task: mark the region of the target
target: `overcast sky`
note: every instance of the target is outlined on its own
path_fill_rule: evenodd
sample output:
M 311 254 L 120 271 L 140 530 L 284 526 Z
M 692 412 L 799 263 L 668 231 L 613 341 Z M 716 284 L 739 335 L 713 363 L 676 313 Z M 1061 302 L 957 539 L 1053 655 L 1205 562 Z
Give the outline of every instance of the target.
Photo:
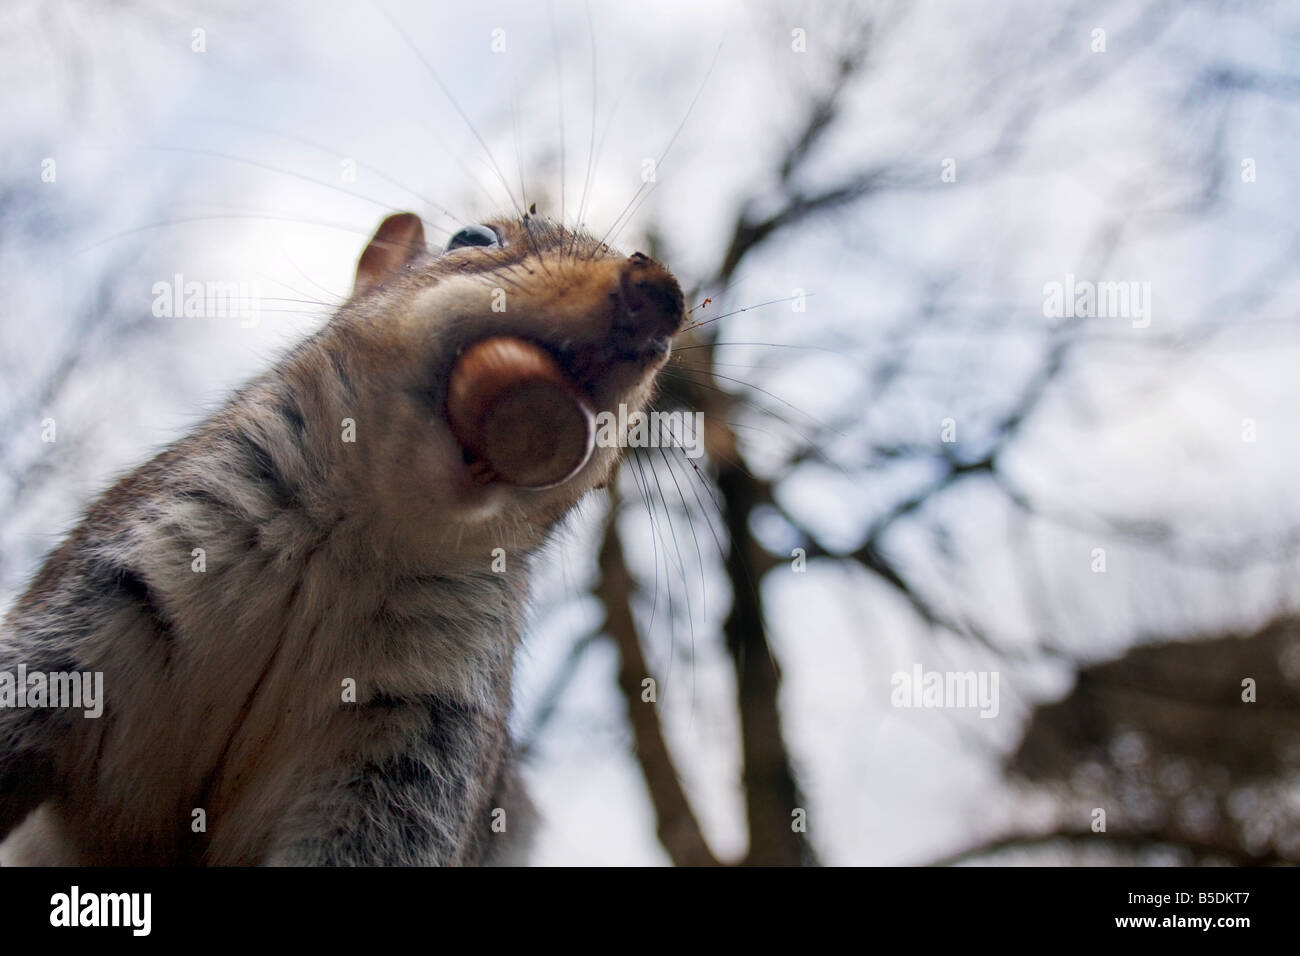
M 776 407 L 798 430 L 833 414 L 933 290 L 946 323 L 913 345 L 918 359 L 898 387 L 862 413 L 855 439 L 933 438 L 947 416 L 974 442 L 1042 353 L 1044 285 L 1072 277 L 1148 284 L 1151 324 L 1098 317 L 1115 346 L 1091 348 L 1033 422 L 1007 468 L 1027 494 L 1068 507 L 1167 522 L 1183 536 L 1252 558 L 1244 567 L 1194 572 L 1152 550 L 1048 528 L 1015 542 L 1005 501 L 976 485 L 947 497 L 891 546 L 943 596 L 957 592 L 1011 639 L 1034 645 L 1033 599 L 1010 581 L 1029 548 L 1044 577 L 1035 598 L 1058 609 L 1052 639 L 1084 658 L 1115 655 L 1134 640 L 1250 624 L 1290 600 L 1294 560 L 1256 561 L 1283 530 L 1300 525 L 1292 478 L 1300 376 L 1296 376 L 1297 14 L 1282 4 L 1099 4 L 1095 15 L 1067 15 L 1065 3 L 909 3 L 875 49 L 870 82 L 849 90 L 845 116 L 811 166 L 809 186 L 877 161 L 911 164 L 927 181 L 811 223 L 749 261 L 718 307 L 738 308 L 809 291 L 808 312 L 761 308 L 729 320 L 723 340 L 834 347 L 828 352 L 737 347 L 719 357 L 789 405 Z M 639 190 L 644 158 L 658 159 L 657 185 L 616 240 L 630 252 L 654 229 L 684 286 L 700 281 L 718 261 L 740 199 L 770 189 L 777 154 L 828 72 L 837 26 L 833 4 L 597 3 L 541 3 L 251 4 L 209 15 L 189 5 L 13 4 L 0 18 L 6 135 L 0 165 L 5 461 L 0 583 L 9 600 L 92 494 L 198 420 L 231 388 L 322 322 L 349 290 L 356 257 L 379 219 L 396 208 L 420 212 L 435 242 L 451 227 L 509 209 L 523 191 L 545 213 L 604 232 Z M 995 757 L 1014 742 L 1028 702 L 1069 688 L 1070 672 L 1044 655 L 1013 665 L 957 639 L 934 640 L 897 597 L 858 570 L 814 563 L 806 574 L 770 574 L 773 640 L 785 677 L 782 701 L 816 847 L 828 863 L 917 863 L 970 842 L 1033 806 L 1006 802 Z M 539 863 L 663 863 L 612 678 L 616 654 L 599 641 L 586 653 L 528 772 L 546 820 Z M 689 547 L 677 576 L 693 616 L 650 634 L 650 658 L 666 671 L 665 722 L 690 794 L 719 856 L 744 849 L 730 667 L 717 638 L 726 587 Z M 590 530 L 579 518 L 540 581 L 539 609 L 518 678 L 521 726 L 576 636 L 595 625 L 596 608 L 572 597 L 591 575 Z M 804 468 L 781 488 L 785 505 L 832 541 L 847 543 L 923 475 L 884 468 L 865 481 L 849 448 L 844 466 Z M 888 677 L 918 662 L 931 669 L 1000 669 L 1003 700 L 999 718 L 891 708 Z M 256 328 L 232 320 L 151 318 L 152 284 L 175 276 L 254 283 L 264 305 Z M 1207 77 L 1283 77 L 1265 96 L 1234 86 L 1231 108 Z M 1009 115 L 1030 102 L 1014 156 L 990 150 Z M 59 389 L 44 391 L 80 338 L 89 353 Z M 771 421 L 750 434 L 757 463 L 784 426 Z M 630 559 L 646 571 L 663 558 L 645 532 Z M 40 442 L 40 420 L 60 421 L 60 459 Z M 936 564 L 932 528 L 944 528 L 953 564 Z M 1147 347 L 1182 335 L 1199 345 L 1176 353 Z M 1107 547 L 1108 575 L 1090 570 L 1092 547 Z M 1216 202 L 1196 216 L 1210 168 Z M 791 51 L 793 29 L 807 30 L 807 54 Z M 957 182 L 939 181 L 946 158 L 956 159 Z M 1098 235 L 1116 243 L 1099 259 Z

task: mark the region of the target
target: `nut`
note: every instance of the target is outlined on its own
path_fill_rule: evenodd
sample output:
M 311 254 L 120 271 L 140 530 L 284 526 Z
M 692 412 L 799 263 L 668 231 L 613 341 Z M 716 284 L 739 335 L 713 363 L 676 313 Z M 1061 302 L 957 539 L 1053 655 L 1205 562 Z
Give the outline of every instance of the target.
M 516 338 L 501 336 L 483 340 L 467 348 L 458 358 L 451 371 L 447 401 L 447 416 L 452 432 L 473 459 L 469 467 L 480 484 L 495 480 L 520 487 L 538 489 L 555 486 L 573 477 L 588 462 L 594 448 L 595 418 L 590 402 L 567 377 L 552 356 L 539 346 Z

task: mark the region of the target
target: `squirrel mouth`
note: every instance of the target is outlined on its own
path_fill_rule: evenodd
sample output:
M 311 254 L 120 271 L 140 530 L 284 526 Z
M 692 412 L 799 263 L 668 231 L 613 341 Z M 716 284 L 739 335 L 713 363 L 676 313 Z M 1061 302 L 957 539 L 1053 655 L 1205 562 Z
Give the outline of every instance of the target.
M 461 445 L 471 477 L 479 485 L 496 481 L 522 488 L 539 490 L 559 485 L 575 476 L 587 463 L 595 448 L 595 413 L 590 396 L 577 380 L 547 349 L 517 337 L 499 336 L 479 341 L 465 350 L 454 363 L 449 380 L 446 410 L 452 433 Z
M 625 380 L 628 388 L 667 361 L 672 339 L 684 320 L 684 300 L 678 283 L 662 266 L 641 253 L 634 253 L 620 265 L 617 282 L 609 292 L 610 325 L 599 342 L 575 345 L 543 343 L 503 334 L 473 342 L 458 356 L 451 369 L 446 400 L 446 419 L 461 448 L 472 480 L 480 484 L 499 482 L 527 489 L 548 489 L 572 479 L 593 456 L 596 431 L 594 396 Z
M 477 341 L 458 356 L 451 370 L 446 402 L 446 418 L 460 447 L 471 478 L 477 485 L 497 482 L 538 491 L 565 483 L 583 469 L 595 450 L 596 411 L 592 395 L 597 382 L 619 363 L 630 366 L 641 374 L 665 361 L 671 346 L 667 337 L 620 342 L 616 334 L 604 345 L 553 349 L 519 337 L 497 336 Z

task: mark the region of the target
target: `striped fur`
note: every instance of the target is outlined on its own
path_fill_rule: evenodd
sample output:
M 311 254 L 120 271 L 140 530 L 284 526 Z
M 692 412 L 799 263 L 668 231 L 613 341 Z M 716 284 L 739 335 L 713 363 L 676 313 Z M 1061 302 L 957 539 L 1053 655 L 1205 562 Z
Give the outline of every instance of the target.
M 494 223 L 504 247 L 464 249 L 431 258 L 414 217 L 392 217 L 363 257 L 356 294 L 322 330 L 238 393 L 206 422 L 107 491 L 41 569 L 0 632 L 0 668 L 104 672 L 104 716 L 87 720 L 80 711 L 0 708 L 0 840 L 4 863 L 133 864 L 461 864 L 477 862 L 519 831 L 529 811 L 511 771 L 507 725 L 514 654 L 524 627 L 529 567 L 550 531 L 585 492 L 607 480 L 618 450 L 599 448 L 582 473 L 558 489 L 528 491 L 472 482 L 441 412 L 447 373 L 458 350 L 487 334 L 517 334 L 553 347 L 585 382 L 598 408 L 643 405 L 664 357 L 614 354 L 608 345 L 651 316 L 671 331 L 681 322 L 681 293 L 672 277 L 644 257 L 625 258 L 594 241 L 533 220 Z M 631 314 L 619 296 L 634 271 L 655 292 L 656 309 Z M 492 549 L 506 550 L 506 572 L 492 571 Z M 505 291 L 506 312 L 492 311 L 494 290 Z M 491 827 L 497 809 L 504 810 L 505 835 Z M 356 702 L 342 700 L 348 680 L 355 682 Z M 194 571 L 195 549 L 203 549 L 206 569 Z M 345 419 L 353 423 L 355 442 L 344 441 Z M 199 809 L 207 829 L 194 832 Z

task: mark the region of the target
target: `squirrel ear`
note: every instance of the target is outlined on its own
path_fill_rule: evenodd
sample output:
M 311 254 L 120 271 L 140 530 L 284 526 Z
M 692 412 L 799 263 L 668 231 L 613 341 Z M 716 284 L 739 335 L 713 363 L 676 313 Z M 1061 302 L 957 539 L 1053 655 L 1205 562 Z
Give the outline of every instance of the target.
M 353 292 L 355 296 L 389 279 L 400 272 L 407 264 L 426 251 L 423 226 L 419 217 L 411 213 L 399 213 L 387 217 L 381 224 L 359 259 Z

